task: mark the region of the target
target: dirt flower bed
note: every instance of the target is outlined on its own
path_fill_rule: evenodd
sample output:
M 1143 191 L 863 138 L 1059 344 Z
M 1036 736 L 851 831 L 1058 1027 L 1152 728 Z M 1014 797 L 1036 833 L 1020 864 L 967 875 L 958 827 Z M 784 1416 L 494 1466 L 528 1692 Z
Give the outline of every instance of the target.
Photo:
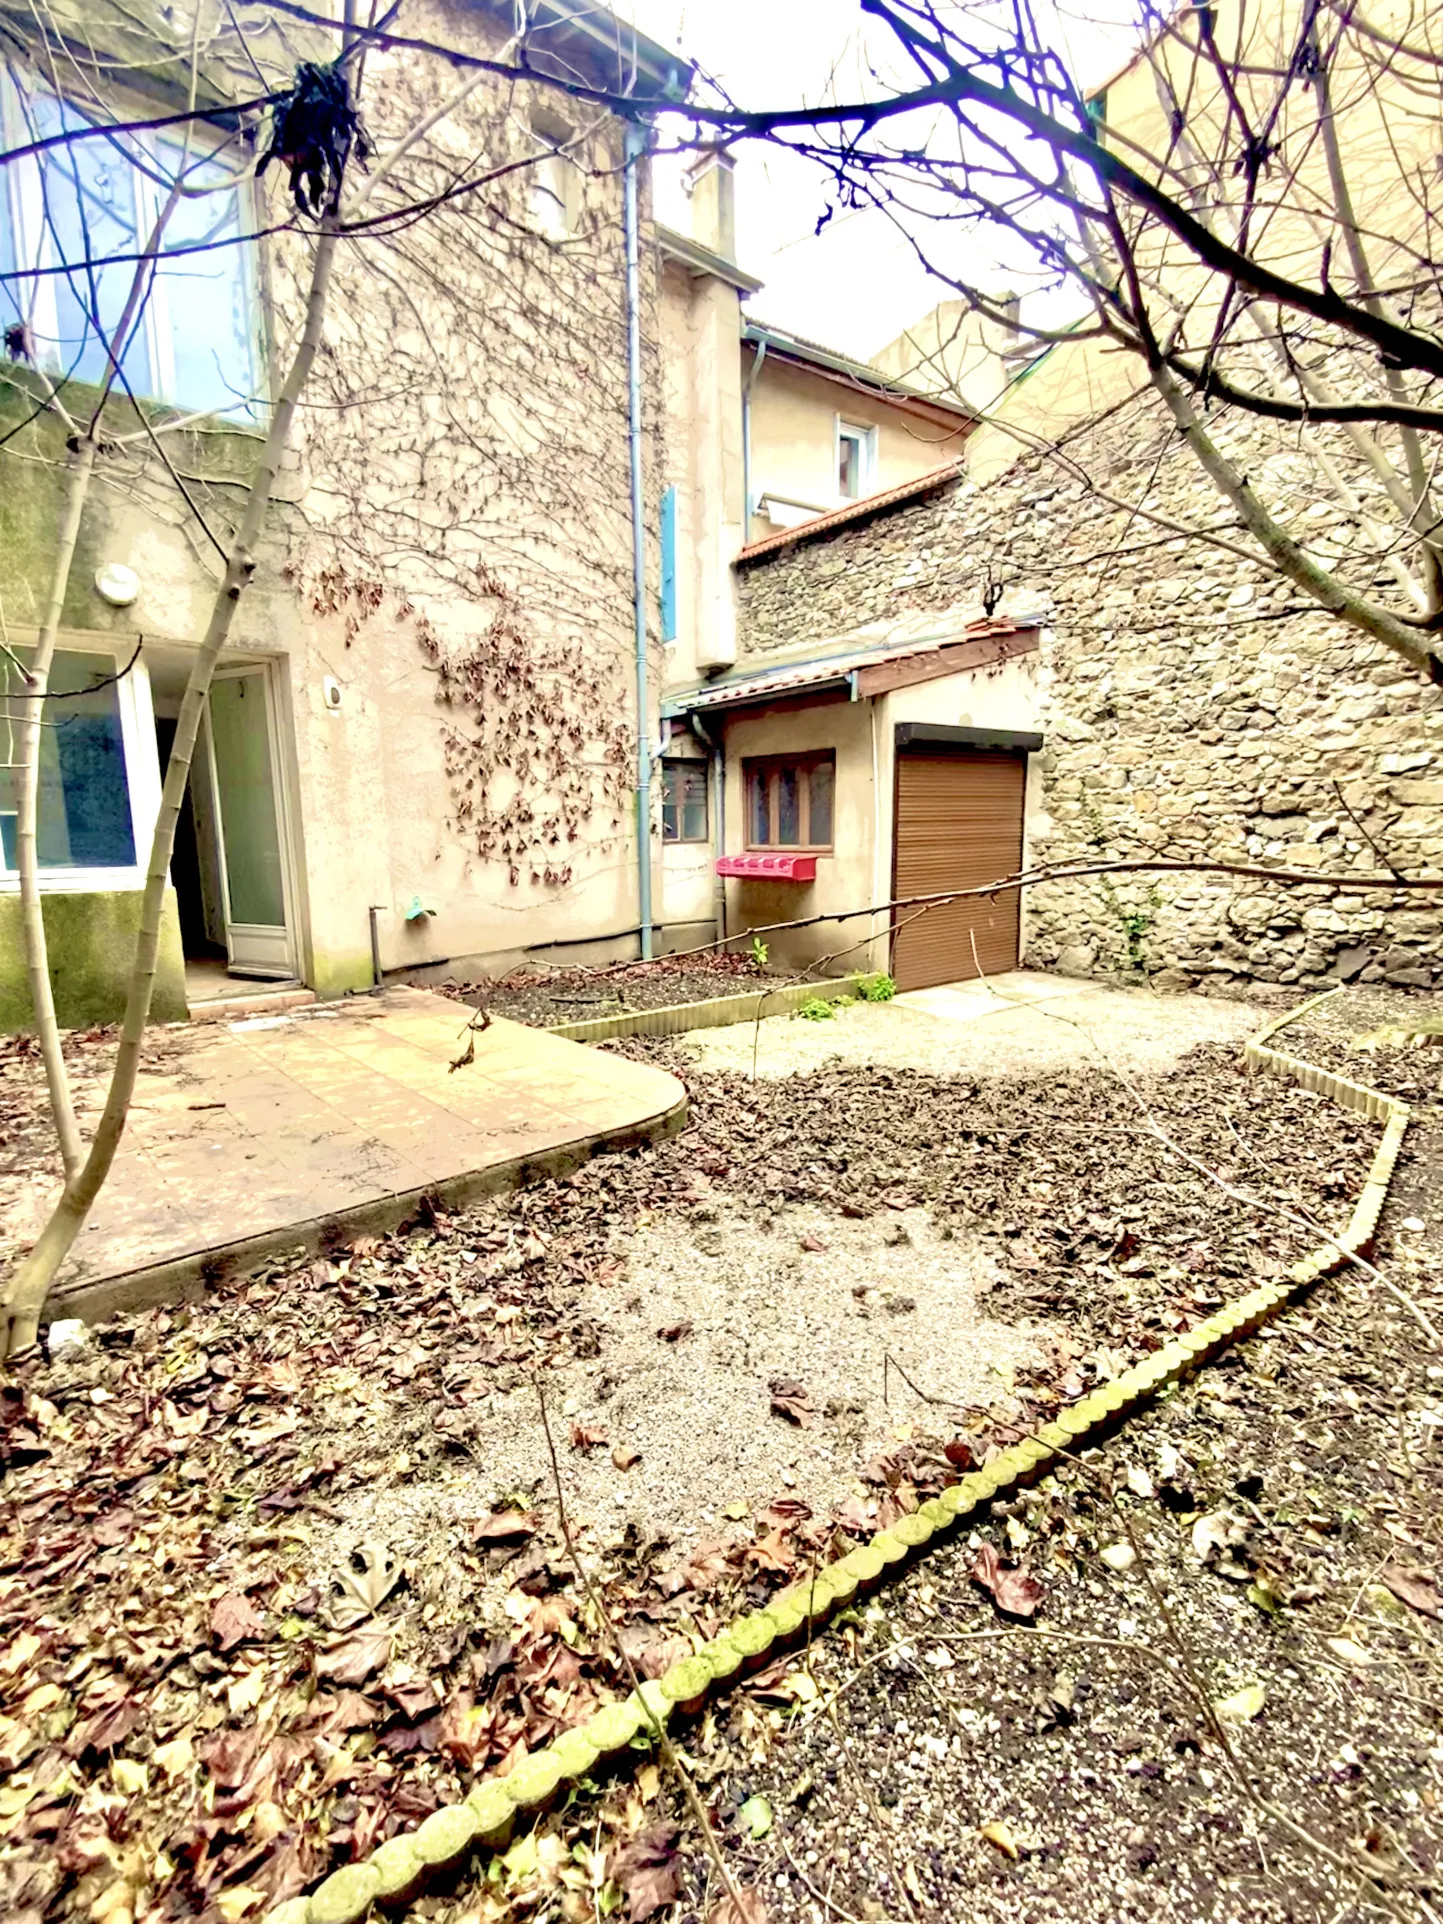
M 787 979 L 762 973 L 748 954 L 724 953 L 672 958 L 601 969 L 545 970 L 523 968 L 494 982 L 429 982 L 434 991 L 474 1006 L 486 1006 L 496 1015 L 542 1027 L 718 998 L 781 985 Z
M 843 1070 L 765 1083 L 691 1074 L 692 1126 L 673 1143 L 591 1164 L 570 1180 L 219 1290 L 198 1306 L 117 1319 L 76 1355 L 31 1361 L 3 1385 L 4 1529 L 0 1550 L 0 1913 L 24 1921 L 87 1915 L 104 1924 L 199 1917 L 237 1924 L 377 1844 L 629 1686 L 561 1545 L 534 1384 L 543 1384 L 585 1555 L 635 1663 L 653 1675 L 726 1618 L 905 1510 L 967 1465 L 1303 1250 L 1308 1234 L 1230 1202 L 1204 1174 L 1181 1167 L 1118 1082 L 1094 1072 L 985 1086 L 890 1071 Z M 698 1239 L 698 1265 L 722 1222 L 826 1269 L 828 1224 L 878 1230 L 877 1328 L 891 1332 L 909 1314 L 881 1301 L 908 1249 L 890 1234 L 908 1216 L 987 1254 L 986 1312 L 1032 1330 L 1038 1355 L 965 1407 L 949 1407 L 924 1376 L 863 1386 L 862 1413 L 814 1395 L 807 1377 L 719 1363 L 716 1415 L 676 1472 L 694 1523 L 660 1535 L 625 1481 L 664 1437 L 611 1435 L 602 1387 L 623 1353 L 611 1326 L 634 1292 L 632 1244 L 660 1225 Z M 1208 1167 L 1336 1228 L 1362 1178 L 1377 1130 L 1294 1088 L 1242 1075 L 1232 1055 L 1204 1049 L 1145 1092 L 1157 1123 Z M 531 1831 L 458 1915 L 645 1916 L 702 1891 L 654 1770 Z M 809 1693 L 783 1665 L 688 1737 L 719 1811 L 738 1809 L 739 1769 L 764 1782 L 773 1745 Z M 783 1439 L 826 1436 L 831 1461 L 811 1492 L 718 1488 L 728 1381 Z M 861 1449 L 880 1395 L 887 1396 L 888 1447 Z M 515 1471 L 498 1439 L 525 1427 L 533 1454 Z M 691 1342 L 687 1330 L 652 1319 L 659 1355 Z M 1087 1586 L 1103 1584 L 1081 1539 L 1067 1551 Z

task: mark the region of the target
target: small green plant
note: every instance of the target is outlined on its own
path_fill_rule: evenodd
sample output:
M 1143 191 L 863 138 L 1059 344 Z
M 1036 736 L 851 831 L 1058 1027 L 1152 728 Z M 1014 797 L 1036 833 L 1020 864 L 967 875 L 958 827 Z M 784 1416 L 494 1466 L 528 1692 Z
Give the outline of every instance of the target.
M 759 971 L 766 967 L 769 957 L 769 946 L 757 936 L 753 936 L 751 941 L 750 958 L 753 965 Z
M 1123 936 L 1127 969 L 1137 974 L 1147 974 L 1146 940 L 1156 920 L 1157 912 L 1162 905 L 1162 895 L 1155 884 L 1148 888 L 1143 907 L 1126 909 L 1108 877 L 1100 879 L 1100 891 Z
M 833 1018 L 835 1011 L 834 1003 L 819 996 L 812 996 L 802 1003 L 797 1013 L 804 1019 L 812 1021 L 828 1020 Z
M 855 984 L 857 993 L 862 1000 L 871 1003 L 884 1002 L 893 999 L 896 993 L 896 984 L 890 974 L 884 972 L 859 978 Z

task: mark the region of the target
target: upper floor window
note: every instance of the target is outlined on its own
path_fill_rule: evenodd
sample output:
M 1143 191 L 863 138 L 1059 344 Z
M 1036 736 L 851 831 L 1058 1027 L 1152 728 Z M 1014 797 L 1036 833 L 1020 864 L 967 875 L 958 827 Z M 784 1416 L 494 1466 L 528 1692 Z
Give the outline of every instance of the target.
M 532 229 L 551 240 L 562 241 L 575 236 L 581 211 L 582 175 L 578 166 L 568 153 L 562 150 L 573 137 L 567 126 L 542 111 L 532 116 L 530 125 L 531 137 L 540 153 L 530 166 L 529 211 Z
M 876 433 L 875 427 L 861 427 L 839 420 L 837 426 L 837 493 L 844 500 L 860 499 L 872 490 Z
M 37 361 L 49 371 L 92 383 L 105 379 L 113 347 L 130 391 L 138 398 L 167 401 L 184 409 L 250 419 L 258 393 L 255 312 L 248 234 L 253 230 L 249 197 L 235 154 L 218 149 L 216 131 L 196 122 L 189 147 L 172 133 L 113 134 L 12 66 L 1 79 L 0 119 L 7 149 L 73 132 L 83 136 L 20 158 L 0 171 L 0 314 L 6 327 L 23 324 Z M 161 233 L 151 286 L 125 343 L 113 341 L 139 265 L 160 215 L 177 181 L 183 190 Z

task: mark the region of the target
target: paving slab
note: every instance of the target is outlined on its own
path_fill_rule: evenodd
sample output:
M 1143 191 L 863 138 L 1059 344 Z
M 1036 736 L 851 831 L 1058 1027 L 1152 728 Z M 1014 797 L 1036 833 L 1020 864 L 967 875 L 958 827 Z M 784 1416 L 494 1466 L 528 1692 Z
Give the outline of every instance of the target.
M 1038 971 L 1013 970 L 1001 975 L 899 993 L 895 1003 L 946 1020 L 969 1021 L 996 1014 L 1008 1005 L 1017 1006 L 1045 1002 L 1086 993 L 1091 985 L 1086 979 L 1049 974 Z
M 1018 971 L 996 978 L 904 993 L 888 1003 L 852 1003 L 826 1021 L 783 1016 L 733 1028 L 697 1032 L 678 1038 L 679 1047 L 705 1068 L 732 1070 L 769 1079 L 837 1064 L 912 1069 L 928 1074 L 1037 1078 L 1066 1069 L 1112 1066 L 1130 1073 L 1165 1073 L 1199 1042 L 1238 1043 L 1258 1029 L 1267 1012 L 1245 1002 L 1192 994 L 1163 995 L 1146 988 L 1123 989 L 1081 979 Z
M 469 1010 L 420 989 L 399 986 L 342 1004 L 155 1032 L 115 1168 L 50 1299 L 49 1315 L 96 1317 L 197 1292 L 209 1281 L 286 1248 L 391 1228 L 432 1196 L 455 1204 L 573 1168 L 592 1154 L 638 1144 L 678 1129 L 686 1117 L 684 1087 L 665 1071 L 499 1018 L 475 1037 L 475 1060 L 459 1068 Z M 38 1183 L 6 1212 L 5 1239 L 14 1245 L 33 1239 L 54 1196 Z

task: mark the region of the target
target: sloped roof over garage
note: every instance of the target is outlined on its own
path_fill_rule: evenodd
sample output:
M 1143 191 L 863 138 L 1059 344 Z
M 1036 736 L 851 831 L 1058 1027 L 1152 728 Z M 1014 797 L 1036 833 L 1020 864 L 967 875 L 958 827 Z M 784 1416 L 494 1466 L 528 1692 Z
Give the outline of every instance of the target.
M 750 663 L 694 687 L 671 691 L 663 698 L 661 714 L 675 719 L 687 713 L 759 705 L 796 695 L 844 692 L 855 700 L 985 665 L 1033 650 L 1038 644 L 1038 621 L 982 617 L 940 626 L 935 615 L 926 618 L 931 632 L 864 641 L 856 636 L 808 656 Z

